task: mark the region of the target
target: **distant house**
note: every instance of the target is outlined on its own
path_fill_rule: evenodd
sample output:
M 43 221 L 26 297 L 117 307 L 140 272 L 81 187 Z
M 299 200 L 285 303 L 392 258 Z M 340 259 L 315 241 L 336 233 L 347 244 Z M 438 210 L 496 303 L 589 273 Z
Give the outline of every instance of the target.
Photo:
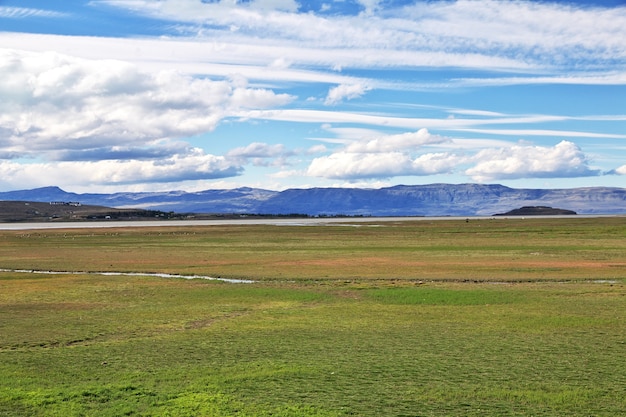
M 80 202 L 71 202 L 57 201 L 53 201 L 49 203 L 51 204 L 49 205 L 64 205 L 77 207 L 82 205 L 81 204 Z

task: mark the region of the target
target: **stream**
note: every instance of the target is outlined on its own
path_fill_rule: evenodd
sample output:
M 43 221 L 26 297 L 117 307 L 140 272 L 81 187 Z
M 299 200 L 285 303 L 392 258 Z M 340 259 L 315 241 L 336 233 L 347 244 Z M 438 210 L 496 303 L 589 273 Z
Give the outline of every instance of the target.
M 153 277 L 175 279 L 199 279 L 219 281 L 238 284 L 254 283 L 256 281 L 243 279 L 234 279 L 214 277 L 199 275 L 183 275 L 163 273 L 126 272 L 97 272 L 75 271 L 49 271 L 41 270 L 19 269 L 10 269 L 0 268 L 0 272 L 23 273 L 37 274 L 60 275 L 66 274 L 75 275 L 90 275 L 113 276 L 132 276 Z

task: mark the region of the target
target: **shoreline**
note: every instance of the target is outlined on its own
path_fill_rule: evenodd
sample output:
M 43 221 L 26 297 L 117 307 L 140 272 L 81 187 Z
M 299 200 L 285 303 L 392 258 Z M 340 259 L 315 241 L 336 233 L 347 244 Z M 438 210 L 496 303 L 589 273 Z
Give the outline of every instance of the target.
M 516 219 L 520 220 L 531 219 L 544 219 L 548 218 L 559 219 L 626 217 L 624 214 L 580 214 L 576 215 L 495 216 L 440 216 L 434 217 L 418 216 L 412 217 L 408 216 L 394 217 L 341 217 L 301 218 L 245 219 L 247 218 L 231 219 L 191 220 L 173 220 L 115 221 L 117 220 L 91 222 L 87 221 L 81 222 L 36 222 L 14 223 L 0 223 L 0 231 L 6 231 L 60 229 L 118 228 L 151 227 L 219 226 L 230 225 L 265 225 L 288 226 L 316 226 L 332 224 L 381 223 L 415 221 L 440 221 L 499 220 Z

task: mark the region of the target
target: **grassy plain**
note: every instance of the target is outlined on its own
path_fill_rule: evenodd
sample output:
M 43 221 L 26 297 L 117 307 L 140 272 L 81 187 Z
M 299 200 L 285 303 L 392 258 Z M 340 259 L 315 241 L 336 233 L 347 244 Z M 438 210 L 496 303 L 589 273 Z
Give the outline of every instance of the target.
M 16 231 L 0 231 L 0 268 L 86 272 L 54 275 L 0 272 L 0 416 L 350 416 L 616 416 L 626 411 L 626 287 L 626 218 L 426 221 L 340 226 L 234 226 Z M 160 272 L 254 279 L 254 284 L 230 284 L 217 281 L 90 275 L 88 271 Z

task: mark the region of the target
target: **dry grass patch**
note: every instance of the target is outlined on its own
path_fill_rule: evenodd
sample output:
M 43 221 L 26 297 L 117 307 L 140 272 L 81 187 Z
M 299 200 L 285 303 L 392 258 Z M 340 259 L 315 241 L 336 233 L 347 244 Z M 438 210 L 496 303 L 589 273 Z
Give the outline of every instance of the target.
M 133 271 L 193 274 L 262 280 L 421 279 L 436 280 L 440 279 L 515 280 L 621 279 L 626 276 L 626 265 L 622 259 L 626 249 L 626 219 L 618 218 L 578 219 L 475 220 L 468 223 L 457 221 L 421 221 L 386 224 L 382 227 L 302 226 L 224 226 L 120 229 L 115 231 L 101 229 L 37 231 L 32 233 L 0 231 L 0 267 L 67 271 Z

